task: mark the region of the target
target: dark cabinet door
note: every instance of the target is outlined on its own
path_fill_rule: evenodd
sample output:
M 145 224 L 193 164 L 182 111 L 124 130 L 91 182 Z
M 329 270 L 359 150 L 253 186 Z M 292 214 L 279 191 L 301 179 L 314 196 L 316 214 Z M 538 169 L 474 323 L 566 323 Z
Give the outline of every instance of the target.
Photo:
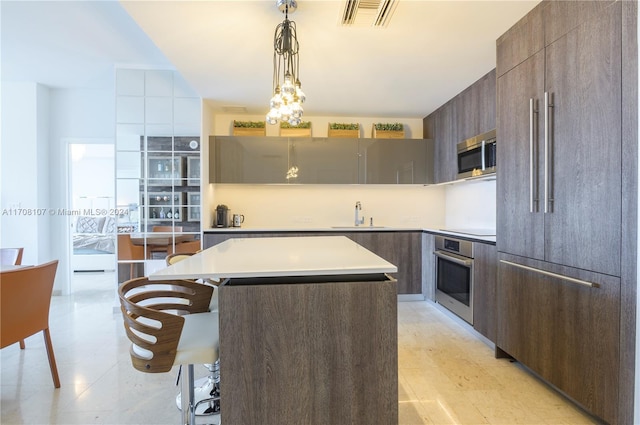
M 564 392 L 592 413 L 610 423 L 617 423 L 619 354 L 620 282 L 619 278 L 517 257 L 499 254 L 498 329 L 496 345 Z M 580 279 L 583 283 L 577 283 L 564 277 Z M 582 284 L 593 283 L 593 288 Z M 521 268 L 517 265 L 523 265 L 531 269 Z M 548 271 L 557 275 L 547 275 Z
M 498 247 L 500 251 L 607 274 L 620 276 L 621 205 L 621 191 L 621 88 L 620 3 L 608 8 L 598 17 L 576 28 L 498 79 L 498 192 L 497 197 Z
M 492 341 L 496 342 L 497 320 L 496 288 L 497 280 L 497 251 L 495 245 L 480 243 L 474 243 L 473 290 L 473 325 L 474 329 Z
M 397 266 L 399 272 L 388 274 L 397 279 L 397 284 L 398 294 L 422 294 L 422 232 L 369 232 L 359 231 L 345 234 L 349 238 L 371 251 L 382 258 Z
M 621 119 L 621 23 L 620 2 L 602 12 L 597 18 L 578 27 L 546 48 L 546 91 L 550 98 L 549 105 L 548 176 L 549 193 L 547 202 L 549 213 L 545 215 L 546 261 L 619 276 L 620 272 L 621 209 L 622 205 L 621 180 Z
M 457 127 L 457 137 L 456 144 L 467 139 L 492 130 L 496 128 L 495 115 L 496 117 L 496 72 L 495 69 L 485 75 L 468 88 L 458 95 L 455 99 L 455 103 Z
M 497 77 L 499 77 L 532 56 L 539 51 L 544 48 L 543 8 L 546 3 L 541 2 L 530 12 L 498 39 L 496 43 L 496 53 L 497 65 L 496 67 Z
M 477 116 L 478 114 L 477 131 L 476 135 L 484 133 L 496 128 L 496 71 L 494 68 L 480 80 L 479 85 L 478 107 Z
M 540 194 L 539 178 L 541 162 L 538 140 L 542 121 L 539 112 L 542 106 L 544 89 L 544 52 L 541 51 L 500 77 L 497 82 L 497 137 L 498 143 L 497 158 L 497 246 L 499 251 L 506 252 L 531 258 L 544 259 L 544 216 L 540 212 L 537 200 Z
M 437 133 L 435 140 L 434 153 L 434 179 L 435 183 L 441 183 L 455 180 L 457 177 L 457 154 L 456 150 L 457 138 L 457 118 L 455 101 L 450 101 L 438 110 L 436 125 Z

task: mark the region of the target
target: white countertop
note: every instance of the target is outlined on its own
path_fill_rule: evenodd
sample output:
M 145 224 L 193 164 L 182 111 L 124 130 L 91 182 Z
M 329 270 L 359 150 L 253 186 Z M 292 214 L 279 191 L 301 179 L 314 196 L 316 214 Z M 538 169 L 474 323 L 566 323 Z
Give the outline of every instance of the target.
M 225 241 L 164 269 L 157 271 L 149 276 L 149 280 L 174 279 L 188 279 L 205 278 L 214 279 L 252 277 L 337 275 L 381 273 L 397 273 L 397 267 L 344 236 L 316 236 L 314 237 L 236 238 Z
M 421 231 L 464 238 L 479 241 L 489 242 L 495 244 L 496 242 L 496 236 L 484 235 L 475 235 L 447 230 L 443 230 L 444 226 L 432 227 L 402 226 L 382 226 L 370 227 L 365 225 L 363 226 L 337 226 L 315 227 L 238 227 L 216 228 L 205 229 L 203 233 L 231 233 L 236 232 L 240 233 L 263 232 L 271 232 L 275 233 L 280 232 L 349 232 L 353 231 L 358 232 L 370 232 L 374 231 L 379 232 L 417 231 Z

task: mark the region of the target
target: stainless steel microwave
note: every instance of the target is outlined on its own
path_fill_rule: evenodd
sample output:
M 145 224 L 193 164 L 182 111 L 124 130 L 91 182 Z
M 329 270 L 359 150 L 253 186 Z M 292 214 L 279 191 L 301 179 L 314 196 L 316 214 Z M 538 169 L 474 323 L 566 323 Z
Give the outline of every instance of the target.
M 496 172 L 496 129 L 490 131 L 468 139 L 462 142 L 457 145 L 458 178 L 464 178 L 480 176 L 487 174 L 491 174 Z

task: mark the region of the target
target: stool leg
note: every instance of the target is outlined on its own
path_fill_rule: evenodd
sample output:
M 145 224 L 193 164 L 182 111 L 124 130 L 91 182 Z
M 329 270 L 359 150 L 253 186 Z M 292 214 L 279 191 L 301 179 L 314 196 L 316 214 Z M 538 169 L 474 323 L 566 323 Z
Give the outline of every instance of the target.
M 194 368 L 193 364 L 188 364 L 188 368 L 189 400 L 189 409 L 188 409 L 190 416 L 190 420 L 189 425 L 195 425 L 195 398 L 194 385 L 195 387 L 194 380 Z
M 183 365 L 183 372 L 181 378 L 180 401 L 181 406 L 180 407 L 182 418 L 181 424 L 186 425 L 195 425 L 194 393 L 194 369 L 193 365 Z

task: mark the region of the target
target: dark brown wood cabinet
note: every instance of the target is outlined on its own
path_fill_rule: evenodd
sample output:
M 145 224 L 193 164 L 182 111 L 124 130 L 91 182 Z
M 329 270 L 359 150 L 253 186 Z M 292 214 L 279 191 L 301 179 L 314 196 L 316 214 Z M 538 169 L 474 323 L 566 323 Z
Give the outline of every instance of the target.
M 498 123 L 497 130 L 500 146 L 498 153 L 498 236 L 498 247 L 500 251 L 607 274 L 620 276 L 621 204 L 621 68 L 622 64 L 620 42 L 621 16 L 619 4 L 604 10 L 599 17 L 581 25 L 500 77 L 498 81 Z
M 397 299 L 395 281 L 384 276 L 369 275 L 365 278 L 345 275 L 336 280 L 317 276 L 231 279 L 220 286 L 220 358 L 223 363 L 221 418 L 224 424 L 325 424 L 339 425 L 358 424 L 398 425 L 398 362 Z
M 496 69 L 497 78 L 501 76 L 505 73 L 526 60 L 542 49 L 544 45 L 543 11 L 544 3 L 540 3 L 530 12 L 499 38 L 496 43 L 497 47 L 496 56 L 497 60 Z
M 622 23 L 621 2 L 582 2 L 544 1 L 497 41 L 497 135 L 498 139 L 497 204 L 497 246 L 500 258 L 496 299 L 498 308 L 496 346 L 521 362 L 595 415 L 610 423 L 627 423 L 632 414 L 622 400 L 629 397 L 620 381 L 622 329 L 621 288 L 623 236 Z M 595 283 L 590 288 L 573 279 Z
M 620 312 L 620 278 L 609 276 L 504 254 L 500 254 L 498 303 L 500 307 L 498 321 L 498 346 L 566 394 L 593 414 L 613 424 L 618 423 L 619 326 Z M 582 283 L 566 279 L 579 279 Z M 593 287 L 585 286 L 591 282 Z
M 390 273 L 389 275 L 395 278 L 398 282 L 398 294 L 423 294 L 422 285 L 422 232 L 369 232 L 359 231 L 345 234 L 344 235 L 398 267 L 398 273 Z
M 496 99 L 495 95 L 496 87 L 496 71 L 494 69 L 466 89 L 455 98 L 457 128 L 456 135 L 458 140 L 453 144 L 456 145 L 460 142 L 491 130 L 495 128 Z
M 457 144 L 468 138 L 487 132 L 495 128 L 496 101 L 496 73 L 495 69 L 488 73 L 451 100 L 423 119 L 423 134 L 425 138 L 434 139 L 434 183 L 441 183 L 457 180 Z
M 323 231 L 293 232 L 240 232 L 236 231 L 224 232 L 205 232 L 203 238 L 203 245 L 205 249 L 231 238 L 272 237 L 319 236 L 333 236 L 340 235 L 345 236 L 393 264 L 397 266 L 398 272 L 388 274 L 397 280 L 398 294 L 423 294 L 422 243 L 422 231 L 370 231 L 360 230 L 350 232 L 327 232 Z
M 497 324 L 498 317 L 496 300 L 497 280 L 497 250 L 495 245 L 486 243 L 474 242 L 474 252 L 473 275 L 473 326 L 475 330 L 493 342 L 496 342 Z
M 434 139 L 434 182 L 439 183 L 456 180 L 457 175 L 456 152 L 456 145 L 458 141 L 457 132 L 457 115 L 456 106 L 454 101 L 450 101 L 438 109 L 435 116 L 435 127 L 436 131 Z

